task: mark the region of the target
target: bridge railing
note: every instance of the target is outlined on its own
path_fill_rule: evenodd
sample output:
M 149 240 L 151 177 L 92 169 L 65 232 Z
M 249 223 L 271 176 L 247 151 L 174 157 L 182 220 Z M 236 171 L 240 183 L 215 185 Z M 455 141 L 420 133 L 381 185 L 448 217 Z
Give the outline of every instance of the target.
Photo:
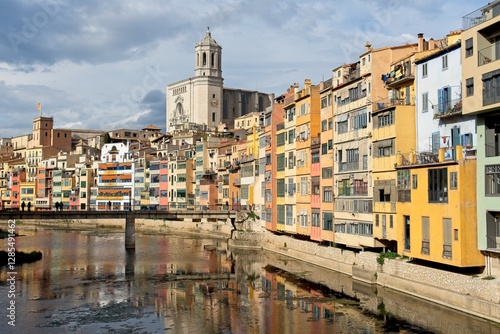
M 24 210 L 21 208 L 0 208 L 0 211 L 14 211 L 12 212 L 22 211 L 26 212 L 31 211 L 37 212 L 56 211 L 69 211 L 73 212 L 84 211 L 163 211 L 167 212 L 172 211 L 242 211 L 250 210 L 253 211 L 253 206 L 249 205 L 233 204 L 198 205 L 191 205 L 184 203 L 173 203 L 166 205 L 134 205 L 130 206 L 126 205 L 122 207 L 117 205 L 106 206 L 102 205 L 91 205 L 83 207 L 72 206 L 60 208 L 53 207 L 49 208 L 39 208 L 33 207 L 29 208 L 25 207 Z

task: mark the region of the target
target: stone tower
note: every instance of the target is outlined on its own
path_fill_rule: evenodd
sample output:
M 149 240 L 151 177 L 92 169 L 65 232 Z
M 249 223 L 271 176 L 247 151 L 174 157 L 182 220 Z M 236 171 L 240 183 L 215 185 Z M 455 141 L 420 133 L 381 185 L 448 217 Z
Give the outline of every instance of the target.
M 176 82 L 167 86 L 167 123 L 166 132 L 172 132 L 179 129 L 190 127 L 194 124 L 208 128 L 208 129 L 217 127 L 221 121 L 223 92 L 222 63 L 222 49 L 212 37 L 209 29 L 207 29 L 206 35 L 195 47 L 195 76 L 191 78 Z

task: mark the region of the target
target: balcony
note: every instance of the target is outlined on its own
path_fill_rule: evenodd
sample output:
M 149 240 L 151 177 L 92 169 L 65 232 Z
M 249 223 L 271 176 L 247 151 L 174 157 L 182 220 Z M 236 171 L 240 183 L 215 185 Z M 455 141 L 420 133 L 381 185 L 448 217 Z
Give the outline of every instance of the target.
M 497 42 L 485 48 L 478 51 L 478 66 L 481 66 L 490 63 L 499 59 L 500 59 L 500 42 Z
M 462 22 L 463 30 L 467 30 L 471 28 L 489 20 L 499 15 L 500 13 L 500 1 L 495 1 L 488 4 L 463 17 L 462 18 Z
M 386 88 L 393 88 L 398 87 L 404 83 L 411 81 L 415 79 L 415 76 L 412 72 L 408 71 L 410 72 L 404 73 L 396 77 L 390 77 L 386 79 L 385 84 Z
M 433 107 L 436 108 L 437 106 L 437 110 L 434 111 L 434 119 L 440 119 L 462 114 L 462 99 L 457 99 L 453 100 L 450 100 Z
M 359 161 L 354 161 L 352 162 L 343 162 L 339 163 L 339 172 L 355 170 L 359 170 Z
M 237 164 L 239 167 L 239 163 L 243 163 L 250 162 L 254 160 L 255 160 L 254 155 L 252 154 L 248 155 L 245 155 L 241 157 L 240 156 L 239 162 L 237 161 L 238 162 Z M 235 164 L 236 166 L 236 163 Z
M 439 148 L 437 155 L 432 152 L 421 152 L 399 153 L 397 155 L 397 160 L 396 167 L 401 167 L 405 166 L 418 165 L 434 164 L 446 162 L 459 161 L 463 159 L 463 150 L 462 146 L 449 147 L 451 148 L 443 147 Z
M 411 96 L 407 98 L 387 98 L 375 101 L 372 104 L 372 112 L 376 112 L 387 108 L 394 107 L 400 105 L 402 106 L 415 105 L 415 96 Z
M 233 181 L 233 185 L 239 187 L 241 186 L 241 180 L 242 179 L 238 178 Z

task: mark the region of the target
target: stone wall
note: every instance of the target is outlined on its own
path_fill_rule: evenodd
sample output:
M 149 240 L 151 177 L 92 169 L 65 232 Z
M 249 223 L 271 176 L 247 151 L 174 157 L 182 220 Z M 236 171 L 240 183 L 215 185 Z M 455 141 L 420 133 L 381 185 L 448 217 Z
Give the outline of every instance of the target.
M 495 321 L 500 323 L 500 279 L 496 278 L 490 280 L 485 277 L 478 277 L 463 275 L 410 263 L 402 259 L 385 259 L 383 266 L 377 263 L 378 254 L 370 252 L 357 252 L 331 247 L 325 247 L 313 242 L 299 240 L 286 236 L 265 232 L 249 233 L 240 231 L 235 234 L 235 239 L 259 241 L 263 249 L 281 254 L 322 267 L 349 275 L 354 279 L 364 282 L 376 284 L 406 293 L 449 307 Z

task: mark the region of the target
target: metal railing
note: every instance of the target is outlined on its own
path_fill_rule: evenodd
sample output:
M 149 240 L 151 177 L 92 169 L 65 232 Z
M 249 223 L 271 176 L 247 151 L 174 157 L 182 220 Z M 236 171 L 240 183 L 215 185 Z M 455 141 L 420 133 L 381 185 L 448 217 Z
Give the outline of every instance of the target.
M 489 20 L 499 15 L 500 13 L 500 1 L 497 0 L 486 5 L 462 17 L 462 29 L 467 30 L 471 28 Z

